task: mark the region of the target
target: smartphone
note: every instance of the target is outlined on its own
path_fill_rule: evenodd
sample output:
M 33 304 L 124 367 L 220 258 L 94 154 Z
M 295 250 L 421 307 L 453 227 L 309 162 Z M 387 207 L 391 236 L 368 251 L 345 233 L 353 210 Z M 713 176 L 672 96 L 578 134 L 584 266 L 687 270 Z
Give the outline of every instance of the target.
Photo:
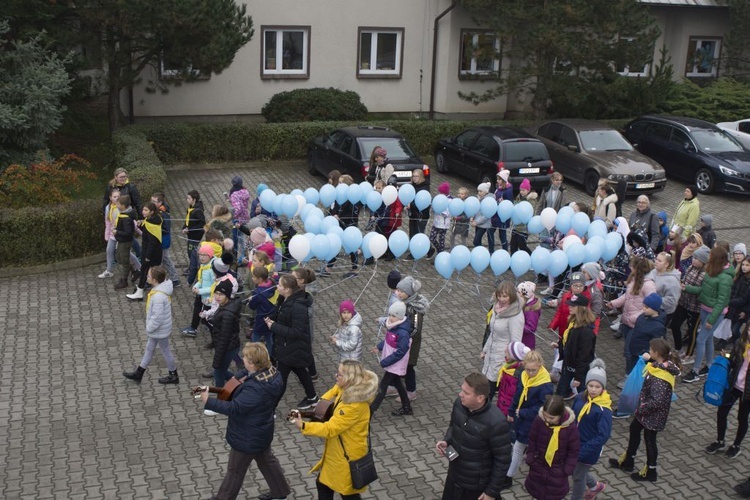
M 454 449 L 452 445 L 449 445 L 446 449 L 445 454 L 446 458 L 450 461 L 456 460 L 455 459 L 459 456 L 458 452 Z

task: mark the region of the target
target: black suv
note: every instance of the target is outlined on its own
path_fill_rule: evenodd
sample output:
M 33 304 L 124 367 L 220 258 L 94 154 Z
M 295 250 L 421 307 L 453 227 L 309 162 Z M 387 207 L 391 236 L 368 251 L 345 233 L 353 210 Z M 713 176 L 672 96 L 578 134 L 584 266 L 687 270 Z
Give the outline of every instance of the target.
M 509 182 L 516 186 L 525 178 L 529 178 L 533 189 L 540 190 L 549 184 L 550 174 L 554 172 L 553 165 L 546 147 L 541 141 L 522 130 L 505 127 L 482 126 L 468 129 L 453 137 L 441 139 L 436 145 L 434 152 L 436 167 L 440 173 L 453 172 L 477 183 L 490 182 L 494 187 L 497 173 L 501 170 L 510 170 Z
M 327 175 L 333 169 L 351 175 L 357 183 L 367 178 L 371 153 L 378 146 L 386 149 L 389 163 L 394 167 L 394 175 L 399 185 L 411 182 L 411 174 L 414 169 L 422 169 L 428 184 L 430 180 L 430 168 L 414 151 L 402 135 L 388 128 L 373 126 L 359 126 L 337 129 L 324 136 L 313 139 L 308 148 L 308 172 L 313 175 Z
M 639 151 L 660 163 L 669 175 L 695 184 L 700 193 L 710 193 L 715 190 L 742 193 L 750 193 L 750 151 L 746 150 L 735 138 L 711 123 L 697 119 L 669 116 L 648 115 L 637 118 L 626 125 L 624 135 Z

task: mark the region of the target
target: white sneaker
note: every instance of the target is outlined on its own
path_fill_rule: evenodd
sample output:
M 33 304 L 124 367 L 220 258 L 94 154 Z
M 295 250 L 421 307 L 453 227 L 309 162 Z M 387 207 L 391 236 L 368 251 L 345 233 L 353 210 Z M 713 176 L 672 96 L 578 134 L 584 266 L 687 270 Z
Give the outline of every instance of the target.
M 620 324 L 620 320 L 617 320 L 610 325 L 610 329 L 615 332 L 619 330 Z
M 207 416 L 214 416 L 218 415 L 218 413 L 211 410 L 205 409 L 203 413 Z
M 548 287 L 539 293 L 542 295 L 546 296 L 551 294 L 554 288 Z
M 99 275 L 98 276 L 99 279 L 104 279 L 113 277 L 113 273 L 106 270 Z

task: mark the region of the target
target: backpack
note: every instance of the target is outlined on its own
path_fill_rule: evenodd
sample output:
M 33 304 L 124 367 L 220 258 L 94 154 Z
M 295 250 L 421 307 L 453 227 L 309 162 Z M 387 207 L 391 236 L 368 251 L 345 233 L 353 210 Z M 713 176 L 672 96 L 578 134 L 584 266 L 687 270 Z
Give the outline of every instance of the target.
M 703 401 L 713 406 L 720 406 L 723 401 L 725 393 L 729 387 L 729 375 L 730 367 L 729 360 L 726 356 L 719 355 L 714 360 L 708 372 L 706 381 L 703 388 Z

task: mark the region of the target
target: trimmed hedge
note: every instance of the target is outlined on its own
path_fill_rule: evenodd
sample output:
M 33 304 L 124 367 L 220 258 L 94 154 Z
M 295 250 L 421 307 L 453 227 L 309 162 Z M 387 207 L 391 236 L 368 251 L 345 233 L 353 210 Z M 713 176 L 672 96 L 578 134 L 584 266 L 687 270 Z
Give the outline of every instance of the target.
M 261 113 L 266 120 L 271 123 L 290 122 L 347 120 L 363 120 L 367 115 L 368 111 L 357 93 L 353 91 L 344 91 L 332 88 L 321 88 L 299 89 L 277 93 L 263 106 Z
M 77 258 L 92 254 L 103 252 L 105 248 L 103 215 L 101 197 L 95 199 L 73 201 L 51 206 L 20 209 L 0 209 L 0 260 L 0 267 L 37 265 Z M 129 127 L 117 131 L 113 137 L 116 165 L 128 169 L 130 179 L 138 188 L 143 197 L 148 197 L 152 192 L 164 190 L 166 176 L 162 163 L 142 132 Z

